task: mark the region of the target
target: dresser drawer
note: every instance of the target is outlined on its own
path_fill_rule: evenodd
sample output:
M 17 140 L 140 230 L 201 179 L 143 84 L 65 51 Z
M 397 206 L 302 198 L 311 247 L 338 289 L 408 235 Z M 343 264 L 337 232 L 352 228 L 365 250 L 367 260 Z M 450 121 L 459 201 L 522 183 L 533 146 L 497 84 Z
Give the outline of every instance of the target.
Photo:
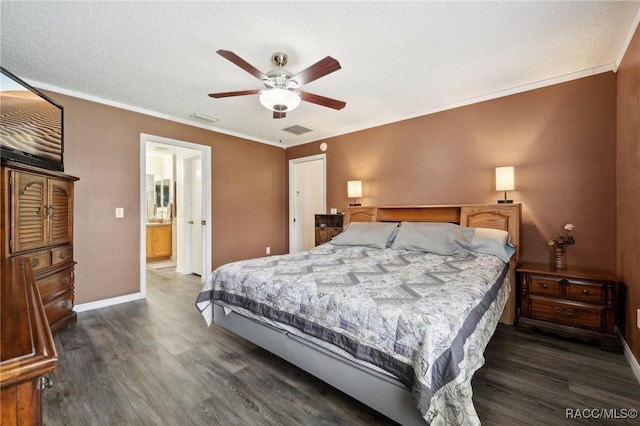
M 603 318 L 604 306 L 569 303 L 558 300 L 551 299 L 532 296 L 530 299 L 530 317 L 536 319 L 583 328 L 599 331 L 604 331 Z
M 530 291 L 532 294 L 553 297 L 561 297 L 561 291 L 560 282 L 556 280 L 539 277 L 531 277 Z
M 597 303 L 599 304 L 604 303 L 604 287 L 602 284 L 580 283 L 572 282 L 570 281 L 567 286 L 567 299 L 589 303 Z
M 62 263 L 69 262 L 73 260 L 73 246 L 66 246 L 58 247 L 51 249 L 51 262 L 52 266 L 54 266 Z
M 41 297 L 44 303 L 46 303 L 53 298 L 60 294 L 72 289 L 74 282 L 73 268 L 67 268 L 54 274 L 39 278 L 37 281 Z
M 41 270 L 45 269 L 51 266 L 50 263 L 50 254 L 49 250 L 43 250 L 39 251 L 21 255 L 15 257 L 22 258 L 26 258 L 30 259 L 30 263 L 33 269 L 34 273 L 36 273 Z
M 74 295 L 72 291 L 67 291 L 54 299 L 48 302 L 44 305 L 45 311 L 48 321 L 50 325 L 63 318 L 68 315 L 72 311 L 73 307 Z

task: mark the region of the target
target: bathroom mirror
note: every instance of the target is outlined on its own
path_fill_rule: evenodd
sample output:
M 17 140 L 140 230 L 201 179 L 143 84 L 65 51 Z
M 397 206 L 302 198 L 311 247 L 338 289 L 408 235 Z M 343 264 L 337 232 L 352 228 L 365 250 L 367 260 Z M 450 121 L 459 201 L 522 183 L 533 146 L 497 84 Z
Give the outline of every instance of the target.
M 164 208 L 168 206 L 170 201 L 170 179 L 165 179 L 163 180 L 159 180 L 155 181 L 155 202 L 156 206 Z
M 170 181 L 169 179 L 165 179 L 163 180 L 162 189 L 162 207 L 168 207 L 170 200 Z

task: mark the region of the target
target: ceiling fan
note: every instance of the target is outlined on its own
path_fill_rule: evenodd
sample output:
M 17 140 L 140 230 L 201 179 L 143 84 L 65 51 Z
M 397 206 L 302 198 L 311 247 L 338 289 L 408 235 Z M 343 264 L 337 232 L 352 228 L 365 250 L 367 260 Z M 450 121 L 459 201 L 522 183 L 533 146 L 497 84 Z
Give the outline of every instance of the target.
M 208 94 L 211 98 L 219 98 L 258 94 L 261 104 L 273 112 L 273 119 L 285 118 L 287 112 L 296 108 L 304 101 L 330 108 L 340 110 L 346 106 L 345 102 L 325 97 L 300 90 L 302 86 L 342 68 L 338 61 L 329 56 L 300 72 L 294 75 L 284 68 L 288 61 L 288 55 L 282 52 L 277 52 L 272 55 L 271 61 L 277 68 L 269 71 L 265 74 L 231 51 L 219 49 L 216 53 L 238 66 L 263 82 L 265 89 L 259 90 L 249 90 L 215 93 Z

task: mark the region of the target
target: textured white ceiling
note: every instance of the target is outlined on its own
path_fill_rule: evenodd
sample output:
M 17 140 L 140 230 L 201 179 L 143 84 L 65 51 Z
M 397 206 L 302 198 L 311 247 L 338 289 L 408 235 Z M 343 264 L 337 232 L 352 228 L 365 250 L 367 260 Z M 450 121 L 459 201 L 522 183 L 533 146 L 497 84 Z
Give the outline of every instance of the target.
M 285 146 L 304 143 L 560 81 L 614 69 L 638 23 L 640 1 L 548 2 L 125 2 L 18 2 L 0 1 L 0 62 L 3 67 L 38 87 L 121 106 L 255 140 Z M 281 50 L 289 54 L 288 70 L 295 73 L 330 55 L 338 60 L 343 68 L 303 87 L 313 93 L 345 101 L 347 105 L 341 112 L 304 102 L 285 119 L 274 120 L 270 112 L 261 106 L 256 95 L 212 100 L 207 93 L 262 88 L 262 82 L 215 53 L 219 49 L 231 50 L 263 72 L 272 68 L 271 54 Z M 299 137 L 281 130 L 297 124 L 314 130 Z M 189 117 L 193 111 L 220 119 L 212 125 Z

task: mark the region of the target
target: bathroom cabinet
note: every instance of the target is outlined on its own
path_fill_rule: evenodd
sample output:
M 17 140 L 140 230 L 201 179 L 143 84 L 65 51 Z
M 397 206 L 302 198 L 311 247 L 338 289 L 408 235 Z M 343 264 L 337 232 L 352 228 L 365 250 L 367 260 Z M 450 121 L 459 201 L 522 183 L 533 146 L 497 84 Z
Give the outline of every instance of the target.
M 162 260 L 169 259 L 172 254 L 172 223 L 148 223 L 146 226 L 146 259 L 149 261 Z

